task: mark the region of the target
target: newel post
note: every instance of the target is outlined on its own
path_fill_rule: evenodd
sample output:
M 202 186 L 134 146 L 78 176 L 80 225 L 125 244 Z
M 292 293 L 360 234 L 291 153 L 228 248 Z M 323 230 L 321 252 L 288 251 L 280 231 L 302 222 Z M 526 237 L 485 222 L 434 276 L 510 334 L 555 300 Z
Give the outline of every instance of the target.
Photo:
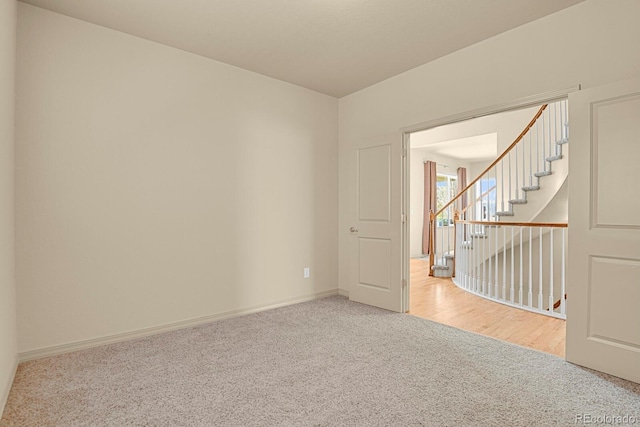
M 455 277 L 455 271 L 457 252 L 456 240 L 457 234 L 458 221 L 460 220 L 460 212 L 458 209 L 454 209 L 454 233 L 453 240 L 454 254 L 452 269 L 453 267 L 452 276 L 453 277 Z
M 433 276 L 434 272 L 433 268 L 435 260 L 434 252 L 435 250 L 435 234 L 436 230 L 435 223 L 435 214 L 433 210 L 430 210 L 429 215 L 429 225 L 430 229 L 429 238 L 429 276 Z

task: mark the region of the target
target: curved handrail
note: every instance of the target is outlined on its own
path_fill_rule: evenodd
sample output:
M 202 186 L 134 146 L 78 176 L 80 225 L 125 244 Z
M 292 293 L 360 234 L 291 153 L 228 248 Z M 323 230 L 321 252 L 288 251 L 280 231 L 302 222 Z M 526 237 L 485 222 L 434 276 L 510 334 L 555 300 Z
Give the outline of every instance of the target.
M 471 207 L 495 190 L 496 190 L 497 186 L 495 184 L 494 186 L 490 188 L 479 196 L 477 198 L 462 209 L 460 210 L 460 214 L 466 213 L 464 212 Z
M 563 228 L 568 228 L 568 223 L 549 223 L 527 222 L 506 222 L 484 221 L 462 220 L 456 220 L 456 223 L 469 224 L 481 225 L 490 226 L 517 226 L 540 227 Z
M 474 179 L 463 189 L 440 209 L 436 213 L 432 209 L 429 213 L 429 225 L 430 229 L 428 246 L 429 250 L 429 264 L 430 274 L 432 274 L 432 268 L 435 262 L 435 244 L 436 222 L 436 218 L 454 203 L 468 191 L 492 169 L 509 154 L 512 149 L 517 145 L 536 123 L 549 104 L 543 104 L 528 124 L 513 142 L 481 173 Z M 459 212 L 454 209 L 454 218 L 459 221 Z M 454 245 L 455 243 L 455 235 L 454 237 Z
M 534 117 L 509 147 L 499 156 L 477 177 L 473 180 L 461 191 L 438 211 L 435 213 L 434 217 L 436 217 L 442 213 L 467 191 L 504 158 L 522 139 L 533 126 L 546 108 L 547 108 L 548 104 L 543 104 Z

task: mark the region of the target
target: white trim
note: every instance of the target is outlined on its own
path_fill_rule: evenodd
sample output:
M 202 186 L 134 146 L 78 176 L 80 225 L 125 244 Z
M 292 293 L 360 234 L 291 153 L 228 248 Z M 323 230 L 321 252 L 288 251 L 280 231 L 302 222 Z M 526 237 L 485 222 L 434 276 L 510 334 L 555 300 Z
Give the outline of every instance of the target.
M 18 357 L 14 355 L 14 360 L 12 369 L 7 382 L 4 386 L 2 392 L 0 396 L 0 418 L 1 418 L 7 403 L 10 392 L 17 372 L 18 362 Z
M 443 117 L 402 128 L 401 131 L 407 133 L 412 133 L 440 126 L 472 119 L 507 111 L 529 107 L 560 99 L 567 98 L 569 94 L 580 90 L 582 86 L 578 85 L 572 87 L 543 93 L 500 104 L 460 113 L 449 116 Z
M 348 298 L 349 296 L 349 291 L 341 288 L 339 289 L 338 290 L 338 295 L 343 296 Z
M 581 84 L 563 89 L 551 91 L 518 99 L 513 101 L 507 102 L 439 118 L 410 126 L 407 126 L 400 129 L 403 134 L 403 140 L 409 145 L 410 133 L 416 132 L 440 126 L 507 111 L 529 107 L 560 99 L 568 98 L 569 94 L 581 90 Z M 402 256 L 403 271 L 407 276 L 407 285 L 403 300 L 405 305 L 403 309 L 408 312 L 410 305 L 410 251 L 410 232 L 408 215 L 403 234 L 405 238 Z M 402 202 L 404 212 L 410 212 L 410 191 L 409 187 L 410 177 L 410 161 L 409 163 L 410 150 L 407 150 L 406 159 L 406 166 L 402 171 L 402 189 L 404 198 Z
M 402 274 L 403 285 L 402 294 L 402 304 L 401 308 L 402 312 L 407 313 L 410 311 L 410 240 L 410 223 L 411 219 L 410 198 L 410 146 L 409 142 L 410 137 L 408 133 L 402 132 L 403 141 L 402 174 L 401 187 L 402 185 L 402 211 L 404 215 L 404 223 L 402 224 L 401 235 L 402 253 L 401 251 Z
M 451 278 L 452 282 L 459 288 L 464 291 L 479 297 L 498 303 L 538 314 L 560 319 L 566 321 L 566 315 L 552 311 L 544 311 L 537 308 L 532 308 L 525 305 L 520 305 L 516 303 L 512 303 L 508 301 L 492 297 L 466 288 L 457 280 L 458 276 Z
M 42 358 L 51 356 L 105 345 L 163 333 L 176 330 L 183 329 L 217 321 L 276 308 L 295 304 L 340 294 L 340 290 L 334 289 L 329 291 L 319 292 L 295 298 L 282 300 L 272 303 L 205 316 L 137 330 L 133 331 L 59 345 L 18 353 L 18 358 L 19 362 Z

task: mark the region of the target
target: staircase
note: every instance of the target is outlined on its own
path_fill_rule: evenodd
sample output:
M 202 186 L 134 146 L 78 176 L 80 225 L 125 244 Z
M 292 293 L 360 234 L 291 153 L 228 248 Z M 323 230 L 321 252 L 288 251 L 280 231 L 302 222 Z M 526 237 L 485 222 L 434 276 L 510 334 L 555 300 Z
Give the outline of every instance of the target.
M 565 192 L 568 173 L 568 145 L 569 139 L 568 104 L 565 99 L 541 107 L 531 121 L 509 147 L 487 168 L 439 211 L 431 214 L 430 264 L 432 275 L 438 277 L 453 277 L 456 284 L 466 290 L 496 301 L 561 318 L 565 316 L 564 270 L 566 261 L 566 223 L 534 222 L 539 218 L 548 218 L 564 202 L 557 195 Z M 455 235 L 451 239 L 433 220 L 443 213 L 455 219 Z

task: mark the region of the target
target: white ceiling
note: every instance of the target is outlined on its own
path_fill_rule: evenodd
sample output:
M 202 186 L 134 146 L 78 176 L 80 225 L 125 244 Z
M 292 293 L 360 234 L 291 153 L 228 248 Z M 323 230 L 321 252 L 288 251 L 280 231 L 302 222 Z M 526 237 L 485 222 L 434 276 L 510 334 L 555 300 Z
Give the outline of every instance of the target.
M 516 138 L 535 115 L 540 106 L 534 106 L 521 109 L 507 111 L 440 126 L 416 132 L 410 134 L 410 148 L 428 154 L 444 156 L 464 162 L 476 162 L 492 160 L 498 155 L 499 141 L 501 139 L 503 150 Z
M 22 0 L 29 4 L 184 50 L 337 97 L 346 95 L 488 38 L 578 3 L 584 0 Z
M 467 162 L 474 162 L 491 160 L 497 157 L 497 133 L 490 133 L 445 141 L 415 148 L 428 153 L 458 159 Z

